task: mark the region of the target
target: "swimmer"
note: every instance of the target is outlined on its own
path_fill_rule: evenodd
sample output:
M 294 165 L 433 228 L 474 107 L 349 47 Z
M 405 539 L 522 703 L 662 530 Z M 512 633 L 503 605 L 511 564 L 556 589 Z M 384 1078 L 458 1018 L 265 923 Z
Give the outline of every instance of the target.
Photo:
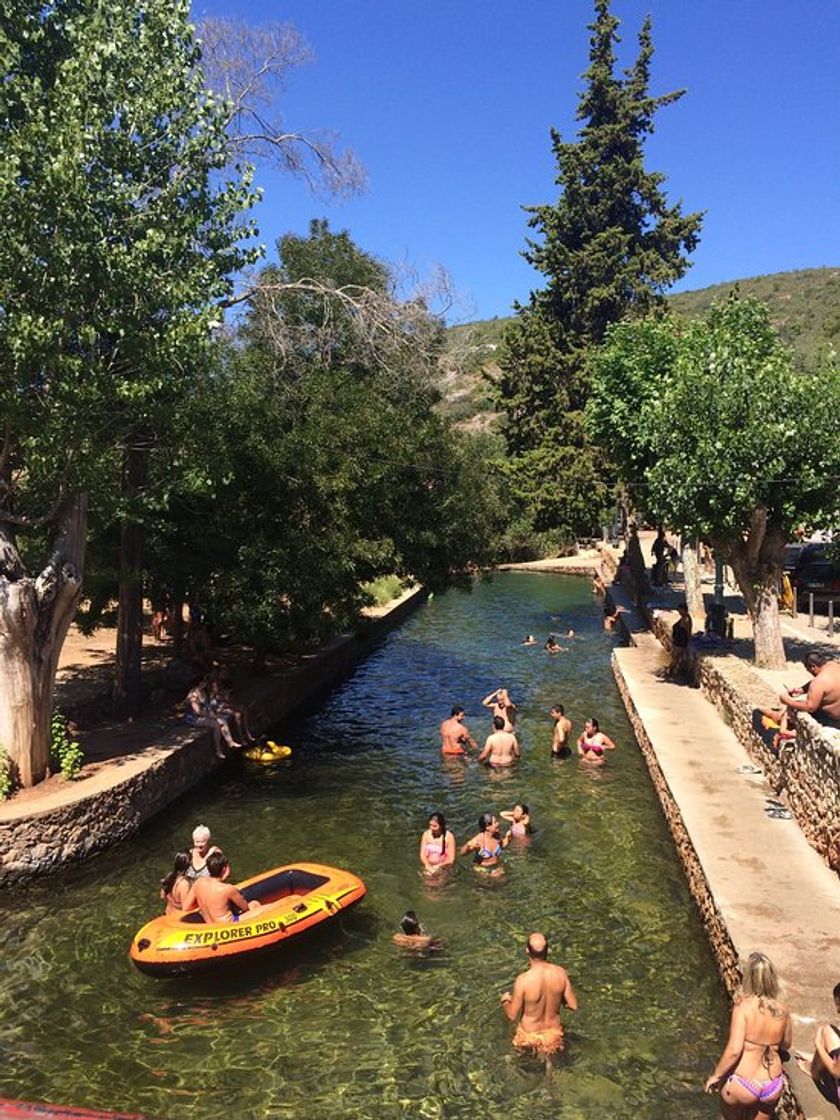
M 504 721 L 504 731 L 512 732 L 514 727 L 516 714 L 516 706 L 512 701 L 506 688 L 498 688 L 482 700 L 482 705 L 492 709 L 494 717 L 499 715 Z
M 547 640 L 544 647 L 545 651 L 551 654 L 555 654 L 559 652 L 568 652 L 567 647 L 562 647 L 557 641 L 555 636 L 552 633 Z
M 478 762 L 485 762 L 492 767 L 506 767 L 515 763 L 521 757 L 521 751 L 516 737 L 511 731 L 505 730 L 505 720 L 497 714 L 493 719 L 494 732 L 487 737 L 484 747 L 478 757 Z
M 590 717 L 585 723 L 584 729 L 577 741 L 577 753 L 582 760 L 592 765 L 603 765 L 605 761 L 604 755 L 605 751 L 615 749 L 615 743 L 604 733 L 600 731 L 598 720 Z
M 464 723 L 465 711 L 461 705 L 453 705 L 450 716 L 440 724 L 441 746 L 441 753 L 445 755 L 464 756 L 466 752 L 464 744 L 473 749 L 477 749 L 477 744 Z
M 238 921 L 240 914 L 260 910 L 260 903 L 255 901 L 248 902 L 236 886 L 222 882 L 230 872 L 228 861 L 223 852 L 215 848 L 207 857 L 206 863 L 208 874 L 195 880 L 185 901 L 184 909 L 198 908 L 205 922 L 209 924 L 224 923 Z
M 522 646 L 531 646 L 537 644 L 537 640 L 533 634 L 527 634 L 521 643 Z
M 401 948 L 417 951 L 439 950 L 443 948 L 443 942 L 439 939 L 426 934 L 415 912 L 409 909 L 400 921 L 400 930 L 392 936 L 392 941 Z
M 439 873 L 446 868 L 455 864 L 456 841 L 453 832 L 447 829 L 444 816 L 438 812 L 434 812 L 430 816 L 427 830 L 423 832 L 420 843 L 419 858 L 426 875 L 431 876 Z
M 504 875 L 504 868 L 500 861 L 501 852 L 510 842 L 510 832 L 504 838 L 500 837 L 500 827 L 498 818 L 492 814 L 482 814 L 478 821 L 479 832 L 460 848 L 460 855 L 474 853 L 474 870 L 494 876 Z
M 165 903 L 165 914 L 169 914 L 183 911 L 186 898 L 190 891 L 191 883 L 187 875 L 187 871 L 190 865 L 190 852 L 182 851 L 175 854 L 173 868 L 161 881 L 160 897 Z
M 215 845 L 211 845 L 211 831 L 206 825 L 199 825 L 193 830 L 192 837 L 193 846 L 190 850 L 190 863 L 185 873 L 187 878 L 192 882 L 199 878 L 208 876 L 207 859 L 211 853 L 222 851 Z
M 578 1003 L 567 973 L 562 967 L 548 962 L 548 940 L 542 933 L 534 932 L 529 937 L 525 948 L 530 968 L 516 977 L 512 992 L 504 992 L 500 998 L 502 1008 L 508 1020 L 518 1024 L 513 1040 L 514 1048 L 532 1053 L 544 1059 L 546 1072 L 551 1068 L 553 1055 L 561 1053 L 565 1046 L 563 1026 L 560 1017 L 560 1011 L 563 1006 L 577 1011 Z
M 554 721 L 554 725 L 551 750 L 553 758 L 561 759 L 570 757 L 569 737 L 571 733 L 572 723 L 565 715 L 563 704 L 555 704 L 551 710 L 551 716 Z
M 521 802 L 517 802 L 511 811 L 501 811 L 499 815 L 502 819 L 511 823 L 508 835 L 515 838 L 519 838 L 524 837 L 532 831 L 530 812 L 528 806 Z

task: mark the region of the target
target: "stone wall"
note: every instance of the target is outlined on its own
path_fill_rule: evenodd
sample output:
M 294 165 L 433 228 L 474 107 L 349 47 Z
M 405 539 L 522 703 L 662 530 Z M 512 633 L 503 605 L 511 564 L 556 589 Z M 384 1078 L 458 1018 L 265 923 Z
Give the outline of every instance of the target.
M 688 885 L 718 964 L 725 987 L 732 998 L 737 992 L 741 979 L 738 955 L 721 912 L 717 906 L 676 800 L 673 795 L 662 771 L 643 722 L 635 706 L 617 660 L 612 658 L 613 672 L 629 718 L 644 758 L 687 879 Z M 788 1083 L 776 1112 L 780 1120 L 806 1120 Z
M 0 888 L 56 870 L 67 864 L 85 859 L 134 834 L 142 824 L 196 785 L 218 766 L 208 730 L 192 730 L 182 724 L 161 732 L 159 724 L 150 729 L 150 746 L 141 752 L 116 759 L 82 782 L 69 784 L 65 794 L 53 808 L 30 808 L 30 803 L 5 806 L 0 823 Z M 364 621 L 357 632 L 340 637 L 292 671 L 261 678 L 243 692 L 242 700 L 254 728 L 269 729 L 300 707 L 315 700 L 344 679 L 367 654 L 393 628 L 426 599 L 425 590 L 418 589 L 406 595 L 381 617 Z

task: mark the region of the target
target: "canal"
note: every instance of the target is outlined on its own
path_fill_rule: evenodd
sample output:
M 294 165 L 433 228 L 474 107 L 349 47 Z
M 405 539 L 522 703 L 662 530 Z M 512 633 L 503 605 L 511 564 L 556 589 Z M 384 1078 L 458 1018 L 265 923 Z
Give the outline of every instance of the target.
M 282 729 L 295 756 L 273 768 L 233 765 L 126 843 L 81 868 L 3 895 L 0 904 L 0 1095 L 201 1120 L 304 1117 L 551 1118 L 712 1117 L 716 1106 L 701 1091 L 726 1032 L 727 1005 L 709 949 L 610 672 L 612 636 L 604 634 L 587 580 L 507 572 L 465 594 L 437 596 L 387 639 L 317 711 Z M 157 883 L 197 823 L 207 823 L 232 860 L 234 879 L 298 858 L 349 867 L 364 878 L 369 894 L 340 930 L 223 978 L 156 981 L 135 972 L 126 955 L 133 932 L 158 908 Z M 569 969 L 581 1010 L 566 1015 L 568 1051 L 548 1078 L 534 1060 L 514 1054 L 498 997 L 525 965 L 524 938 L 536 928 L 550 936 L 551 958 Z M 479 813 L 511 808 L 520 798 L 529 804 L 537 831 L 506 853 L 506 876 L 499 883 L 475 874 L 465 858 L 447 886 L 432 889 L 418 873 L 417 847 L 430 810 L 442 810 L 460 843 L 474 833 Z M 515 774 L 500 776 L 475 765 L 440 761 L 437 726 L 454 702 L 463 704 L 474 737 L 483 741 L 490 722 L 480 699 L 505 684 L 518 705 L 523 758 Z M 619 745 L 603 770 L 592 774 L 574 760 L 550 760 L 550 707 L 563 702 L 578 732 L 591 713 Z M 427 957 L 407 957 L 391 943 L 391 933 L 409 907 L 446 943 L 443 951 Z M 547 634 L 574 628 L 567 652 L 551 656 L 541 649 Z M 529 631 L 540 639 L 534 648 L 518 644 Z

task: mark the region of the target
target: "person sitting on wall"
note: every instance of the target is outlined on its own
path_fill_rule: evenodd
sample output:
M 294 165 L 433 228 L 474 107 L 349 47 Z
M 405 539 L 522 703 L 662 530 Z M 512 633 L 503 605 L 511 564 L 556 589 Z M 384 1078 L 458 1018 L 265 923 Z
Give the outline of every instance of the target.
M 779 699 L 783 704 L 796 711 L 806 712 L 823 725 L 832 728 L 840 728 L 840 662 L 831 658 L 820 650 L 811 650 L 802 661 L 813 678 L 806 690 L 802 689 L 781 692 Z

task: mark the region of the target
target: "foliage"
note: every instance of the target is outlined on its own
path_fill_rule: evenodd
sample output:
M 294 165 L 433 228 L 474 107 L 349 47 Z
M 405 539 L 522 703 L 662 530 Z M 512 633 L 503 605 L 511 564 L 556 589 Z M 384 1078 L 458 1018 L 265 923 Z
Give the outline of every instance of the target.
M 364 596 L 369 598 L 371 605 L 379 607 L 384 606 L 401 596 L 406 590 L 406 582 L 395 575 L 384 575 L 363 585 L 361 591 Z
M 714 305 L 706 319 L 683 325 L 675 320 L 623 324 L 613 329 L 594 366 L 589 414 L 594 434 L 620 462 L 639 505 L 650 515 L 706 540 L 727 555 L 757 627 L 774 611 L 784 545 L 799 524 L 835 525 L 840 511 L 840 442 L 837 438 L 837 418 L 840 413 L 840 380 L 834 367 L 808 373 L 797 370 L 771 325 L 767 309 L 756 300 L 733 297 Z M 772 634 L 757 635 L 757 657 L 777 662 L 782 644 L 777 624 Z
M 666 298 L 666 307 L 679 316 L 688 320 L 703 317 L 715 301 L 724 298 L 736 287 L 742 298 L 755 297 L 767 306 L 771 322 L 783 342 L 791 349 L 798 368 L 816 369 L 831 361 L 832 353 L 840 352 L 840 269 L 818 268 L 741 279 L 696 290 L 670 294 Z M 494 319 L 461 324 L 448 328 L 441 375 L 438 382 L 442 396 L 439 407 L 442 413 L 467 426 L 495 423 L 496 414 L 489 410 L 487 396 L 479 387 L 482 373 L 491 380 L 497 380 L 496 357 L 503 333 L 514 320 L 508 316 Z
M 557 526 L 584 532 L 598 524 L 607 495 L 605 458 L 589 444 L 582 414 L 589 392 L 585 368 L 590 348 L 602 342 L 607 326 L 627 315 L 641 316 L 662 305 L 664 291 L 687 271 L 686 255 L 697 245 L 701 214 L 683 214 L 680 204 L 669 206 L 662 188 L 664 176 L 644 170 L 643 145 L 659 109 L 680 99 L 682 90 L 654 98 L 648 92 L 653 47 L 649 19 L 641 27 L 637 62 L 621 76 L 616 74 L 617 19 L 610 13 L 609 0 L 595 0 L 595 22 L 591 25 L 590 62 L 577 116 L 583 122 L 576 142 L 564 142 L 556 129 L 551 133 L 561 195 L 556 203 L 528 208 L 530 227 L 538 232 L 523 255 L 547 279 L 546 287 L 533 293 L 505 334 L 497 394 L 505 415 L 503 429 L 514 468 L 519 477 L 518 497 L 529 504 L 537 531 Z
M 153 534 L 153 568 L 160 583 L 183 579 L 181 588 L 210 613 L 217 630 L 262 649 L 321 638 L 354 622 L 368 598 L 364 586 L 384 575 L 417 580 L 434 587 L 458 578 L 470 562 L 486 563 L 495 549 L 496 491 L 481 442 L 452 429 L 433 409 L 437 398 L 431 375 L 439 352 L 441 326 L 433 316 L 396 298 L 388 268 L 355 245 L 346 232 L 334 233 L 322 222 L 312 224 L 309 238 L 284 237 L 279 244 L 280 263 L 259 277 L 259 293 L 224 353 L 221 367 L 192 400 L 199 418 L 208 487 L 185 490 L 170 504 L 168 523 Z M 203 542 L 198 557 L 193 543 L 198 534 Z
M 84 755 L 76 740 L 70 733 L 67 720 L 57 709 L 52 716 L 50 726 L 50 754 L 57 762 L 62 775 L 67 780 L 72 780 L 84 764 Z
M 14 788 L 14 782 L 11 764 L 6 750 L 4 746 L 0 745 L 0 800 L 4 800 L 9 797 Z

